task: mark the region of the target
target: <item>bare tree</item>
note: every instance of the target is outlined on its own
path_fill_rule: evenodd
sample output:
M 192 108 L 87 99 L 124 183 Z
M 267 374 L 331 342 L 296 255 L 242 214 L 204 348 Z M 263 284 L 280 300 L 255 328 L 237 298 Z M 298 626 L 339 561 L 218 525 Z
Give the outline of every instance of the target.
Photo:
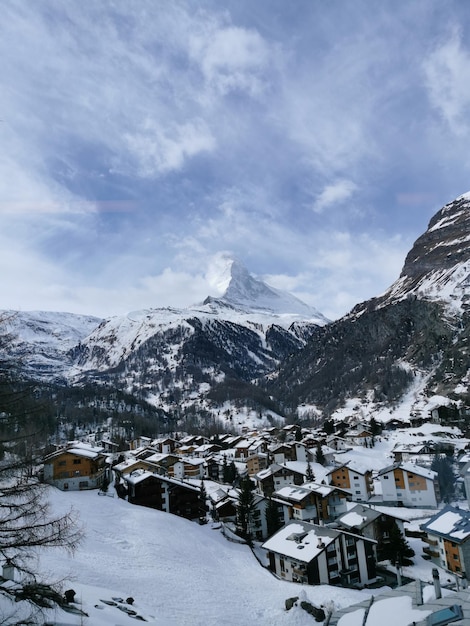
M 22 379 L 19 371 L 6 356 L 5 347 L 10 338 L 0 334 L 0 453 L 0 565 L 5 571 L 15 572 L 15 584 L 8 585 L 0 584 L 0 593 L 15 601 L 26 600 L 31 606 L 31 615 L 27 618 L 22 615 L 20 621 L 14 621 L 14 615 L 9 615 L 6 622 L 0 617 L 0 623 L 16 624 L 39 623 L 35 610 L 52 607 L 64 601 L 59 585 L 44 581 L 36 570 L 38 553 L 42 548 L 62 547 L 72 553 L 83 536 L 75 513 L 72 509 L 64 514 L 52 515 L 47 498 L 47 486 L 39 482 L 36 470 L 46 441 L 41 441 L 40 428 L 35 427 L 35 402 L 34 385 Z

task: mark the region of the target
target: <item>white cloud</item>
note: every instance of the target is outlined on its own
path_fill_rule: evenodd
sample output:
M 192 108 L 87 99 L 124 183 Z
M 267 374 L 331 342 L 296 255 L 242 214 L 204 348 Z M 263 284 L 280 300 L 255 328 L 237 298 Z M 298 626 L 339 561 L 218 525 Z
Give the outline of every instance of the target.
M 326 186 L 318 196 L 313 206 L 314 213 L 321 213 L 326 209 L 337 204 L 341 204 L 350 198 L 357 189 L 357 185 L 353 182 L 349 180 L 339 180 L 331 184 Z
M 203 152 L 212 152 L 216 146 L 215 138 L 203 120 L 195 119 L 180 125 L 172 124 L 164 128 L 160 127 L 155 121 L 145 120 L 141 129 L 133 133 L 124 133 L 124 138 L 127 150 L 127 158 L 134 158 L 137 164 L 137 173 L 143 177 L 152 177 L 182 168 L 187 160 Z
M 253 97 L 263 92 L 264 84 L 266 78 L 264 74 L 270 55 L 268 45 L 257 31 L 233 26 L 224 26 L 212 23 L 210 28 L 191 36 L 189 42 L 190 53 L 194 61 L 200 64 L 202 72 L 208 84 L 223 95 L 235 90 L 245 91 Z
M 470 51 L 463 46 L 461 33 L 455 29 L 450 36 L 430 54 L 424 63 L 425 80 L 432 106 L 440 113 L 451 129 L 457 135 L 467 134 L 470 129 L 468 120 L 470 112 Z

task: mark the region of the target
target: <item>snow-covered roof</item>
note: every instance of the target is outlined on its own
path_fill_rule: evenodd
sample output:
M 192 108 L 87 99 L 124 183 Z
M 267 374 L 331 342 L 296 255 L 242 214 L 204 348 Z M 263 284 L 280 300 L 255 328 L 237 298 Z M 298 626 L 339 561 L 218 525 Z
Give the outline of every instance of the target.
M 355 460 L 350 460 L 337 466 L 329 471 L 327 475 L 337 471 L 342 468 L 345 467 L 354 472 L 358 474 L 364 475 L 371 471 L 370 467 L 354 459 Z
M 347 512 L 337 518 L 337 522 L 343 526 L 350 528 L 356 528 L 360 529 L 379 517 L 382 513 L 361 504 L 358 504 Z
M 393 471 L 396 469 L 400 469 L 409 473 L 426 478 L 432 480 L 436 478 L 438 472 L 425 468 L 414 463 L 406 462 L 399 462 L 392 465 L 382 469 L 378 471 L 377 477 L 383 475 Z
M 421 525 L 421 529 L 426 531 L 432 534 L 436 534 L 450 539 L 455 542 L 460 543 L 466 540 L 470 537 L 470 512 L 448 505 L 430 519 L 427 523 Z
M 287 499 L 294 502 L 300 502 L 307 497 L 311 495 L 312 491 L 308 488 L 295 486 L 285 486 L 275 492 L 276 496 Z
M 292 522 L 280 530 L 272 537 L 265 542 L 262 547 L 269 551 L 288 556 L 296 560 L 308 563 L 318 556 L 322 551 L 338 537 L 340 533 L 335 530 L 320 526 L 306 523 Z

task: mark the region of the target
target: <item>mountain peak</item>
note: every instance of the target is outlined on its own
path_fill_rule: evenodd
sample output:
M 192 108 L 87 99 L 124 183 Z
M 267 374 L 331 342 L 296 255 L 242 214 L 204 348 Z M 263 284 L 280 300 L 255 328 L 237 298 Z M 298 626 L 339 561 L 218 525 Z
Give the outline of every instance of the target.
M 252 276 L 241 261 L 228 255 L 220 255 L 209 277 L 211 283 L 220 294 L 217 298 L 210 297 L 206 299 L 206 303 L 217 300 L 236 308 L 242 309 L 246 311 L 264 311 L 280 315 L 285 314 L 295 314 L 305 318 L 314 319 L 319 323 L 325 324 L 329 321 L 319 312 L 291 294 L 272 287 L 263 281 Z
M 410 296 L 425 300 L 438 301 L 446 305 L 449 311 L 462 312 L 470 307 L 470 193 L 466 193 L 441 208 L 431 219 L 427 229 L 415 242 L 407 256 L 400 276 L 384 294 L 354 308 L 353 313 L 357 314 L 369 307 L 379 307 L 394 303 Z

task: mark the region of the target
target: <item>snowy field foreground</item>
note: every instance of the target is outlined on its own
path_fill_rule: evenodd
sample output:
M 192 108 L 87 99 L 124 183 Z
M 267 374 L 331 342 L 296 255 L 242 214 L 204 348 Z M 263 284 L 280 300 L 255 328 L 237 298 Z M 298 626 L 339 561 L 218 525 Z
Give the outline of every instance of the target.
M 334 605 L 339 608 L 359 602 L 368 596 L 368 592 L 324 586 L 303 586 L 278 580 L 260 565 L 247 546 L 228 542 L 218 530 L 212 529 L 210 524 L 203 526 L 169 514 L 130 504 L 117 498 L 98 496 L 96 491 L 63 493 L 51 487 L 48 491 L 52 509 L 57 512 L 73 507 L 78 511 L 85 529 L 85 539 L 73 558 L 61 551 L 49 550 L 41 556 L 41 571 L 56 580 L 65 578 L 64 589 L 74 588 L 82 608 L 90 616 L 85 618 L 58 610 L 52 615 L 57 625 L 75 624 L 131 626 L 137 620 L 125 614 L 119 607 L 106 604 L 103 600 L 135 598 L 133 609 L 148 622 L 168 626 L 201 626 L 255 623 L 259 626 L 312 626 L 313 617 L 297 606 L 287 613 L 284 602 L 286 598 L 299 595 L 317 605 Z

